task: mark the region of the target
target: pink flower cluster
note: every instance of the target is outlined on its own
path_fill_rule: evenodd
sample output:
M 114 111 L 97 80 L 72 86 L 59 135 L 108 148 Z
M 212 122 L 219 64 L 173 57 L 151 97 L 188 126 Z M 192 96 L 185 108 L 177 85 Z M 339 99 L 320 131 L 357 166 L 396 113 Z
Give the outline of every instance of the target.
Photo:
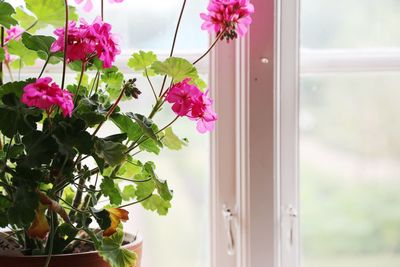
M 72 95 L 69 91 L 63 90 L 55 83 L 51 83 L 52 79 L 48 77 L 36 79 L 36 82 L 29 84 L 24 87 L 24 92 L 22 96 L 21 101 L 25 104 L 30 107 L 36 107 L 45 110 L 49 114 L 55 109 L 53 108 L 57 106 L 62 110 L 64 117 L 72 117 L 72 112 L 74 108 L 74 104 Z
M 210 0 L 208 7 L 208 14 L 204 13 L 201 13 L 200 16 L 204 21 L 202 25 L 202 29 L 210 32 L 215 32 L 219 35 L 222 31 L 222 35 L 221 38 L 225 38 L 227 41 L 235 39 L 239 36 L 243 36 L 247 33 L 249 25 L 253 22 L 251 16 L 254 12 L 254 6 L 247 0 Z
M 103 68 L 110 68 L 115 60 L 116 55 L 120 54 L 120 49 L 111 31 L 111 25 L 104 22 L 98 16 L 91 25 L 82 19 L 79 26 L 73 21 L 69 22 L 68 31 L 68 35 L 67 58 L 68 62 L 80 60 L 85 63 L 96 56 L 103 62 Z M 59 38 L 52 44 L 51 49 L 52 52 L 64 51 L 64 40 L 65 28 L 57 28 L 54 33 Z
M 6 36 L 4 40 L 5 46 L 4 45 L 5 57 L 5 62 L 10 62 L 11 60 L 11 58 L 7 48 L 7 44 L 10 40 L 14 40 L 19 41 L 21 38 L 22 34 L 24 31 L 23 29 L 17 26 L 12 26 L 14 27 L 10 27 L 10 29 L 6 30 Z
M 170 88 L 166 97 L 166 101 L 173 104 L 171 109 L 179 116 L 186 116 L 192 120 L 197 121 L 197 130 L 201 133 L 205 133 L 214 129 L 215 122 L 218 118 L 216 113 L 213 111 L 212 106 L 213 100 L 208 96 L 208 92 L 203 93 L 195 86 L 189 83 L 191 79 L 186 79 L 181 82 L 174 85 Z
M 82 4 L 81 3 L 85 2 L 84 7 L 83 6 L 84 11 L 89 12 L 93 9 L 93 5 L 92 0 L 76 0 L 74 1 L 78 4 Z M 125 0 L 109 0 L 110 3 L 120 3 L 124 1 Z

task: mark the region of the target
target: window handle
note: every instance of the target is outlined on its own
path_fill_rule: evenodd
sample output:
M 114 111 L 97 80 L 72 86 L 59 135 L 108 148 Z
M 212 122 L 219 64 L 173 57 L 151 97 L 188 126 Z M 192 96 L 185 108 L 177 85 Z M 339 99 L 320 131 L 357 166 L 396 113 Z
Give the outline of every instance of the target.
M 289 237 L 288 235 L 289 242 L 289 246 L 292 247 L 294 243 L 294 230 L 297 218 L 298 218 L 298 213 L 296 209 L 291 205 L 289 205 L 286 209 L 286 213 L 289 218 Z
M 223 205 L 222 214 L 224 219 L 226 232 L 228 240 L 227 249 L 227 254 L 231 256 L 235 254 L 235 246 L 234 231 L 233 226 L 234 228 L 234 221 L 233 223 L 234 217 L 235 215 L 233 211 L 225 205 Z

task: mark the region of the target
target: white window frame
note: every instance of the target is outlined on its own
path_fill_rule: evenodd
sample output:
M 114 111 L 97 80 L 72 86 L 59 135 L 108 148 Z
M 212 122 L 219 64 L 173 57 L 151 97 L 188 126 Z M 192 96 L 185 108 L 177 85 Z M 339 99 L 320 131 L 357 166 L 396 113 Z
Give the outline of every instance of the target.
M 211 158 L 212 174 L 211 182 L 212 240 L 211 249 L 212 267 L 271 267 L 279 265 L 279 229 L 280 221 L 278 181 L 276 173 L 276 114 L 276 80 L 277 69 L 276 60 L 276 0 L 253 0 L 256 10 L 250 32 L 246 37 L 230 44 L 220 43 L 211 56 L 211 83 L 212 93 L 216 101 L 215 107 L 219 117 L 216 130 L 212 135 L 211 146 L 212 154 Z M 224 205 L 234 212 L 233 232 L 235 243 L 235 254 L 230 256 L 227 252 L 229 235 L 226 228 L 226 223 L 222 214 Z
M 278 219 L 279 223 L 277 243 L 278 255 L 275 267 L 301 267 L 299 216 L 299 187 L 299 87 L 300 76 L 319 75 L 347 73 L 391 72 L 400 70 L 400 50 L 384 48 L 380 49 L 346 49 L 336 50 L 332 49 L 320 50 L 300 48 L 299 36 L 300 28 L 300 0 L 276 0 L 277 6 L 276 10 L 277 14 L 276 41 L 277 52 L 276 67 L 276 90 L 277 94 L 276 105 L 276 172 L 278 192 L 277 198 L 278 206 Z

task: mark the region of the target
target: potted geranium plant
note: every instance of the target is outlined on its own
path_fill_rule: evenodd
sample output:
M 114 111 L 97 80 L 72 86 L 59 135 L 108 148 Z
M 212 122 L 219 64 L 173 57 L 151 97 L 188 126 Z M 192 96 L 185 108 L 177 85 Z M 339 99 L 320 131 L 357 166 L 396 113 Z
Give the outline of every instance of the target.
M 200 14 L 204 21 L 202 28 L 216 34 L 216 40 L 195 63 L 173 56 L 176 38 L 186 1 L 183 3 L 173 40 L 170 57 L 160 62 L 154 53 L 141 51 L 134 53 L 127 64 L 134 71 L 125 75 L 112 65 L 120 50 L 112 32 L 112 26 L 106 22 L 102 14 L 91 23 L 79 19 L 74 6 L 68 6 L 67 0 L 25 0 L 25 6 L 14 8 L 10 1 L 0 0 L 0 25 L 1 29 L 0 68 L 0 228 L 6 229 L 0 235 L 0 266 L 30 266 L 108 266 L 117 267 L 140 266 L 141 240 L 122 231 L 122 222 L 129 221 L 128 206 L 138 204 L 161 215 L 167 214 L 172 196 L 167 182 L 158 178 L 154 162 L 141 162 L 139 152 L 158 153 L 163 147 L 175 149 L 186 142 L 175 135 L 171 127 L 178 118 L 185 117 L 195 122 L 200 133 L 211 131 L 217 118 L 204 81 L 200 78 L 194 65 L 211 51 L 219 40 L 232 40 L 246 33 L 254 9 L 248 0 L 211 0 L 206 13 Z M 142 91 L 153 94 L 155 101 L 149 114 L 120 112 L 119 105 L 122 101 L 137 101 Z M 20 80 L 13 78 L 12 69 L 34 64 L 40 59 L 43 65 L 41 72 L 28 79 Z M 173 112 L 176 116 L 173 121 L 157 125 L 152 120 L 165 105 L 164 112 Z M 44 75 L 48 64 L 59 64 L 63 74 L 60 81 Z M 121 130 L 109 136 L 100 136 L 99 131 L 106 122 L 115 124 Z M 77 84 L 66 84 L 66 68 L 78 72 Z M 135 85 L 135 75 L 148 80 L 149 87 L 138 89 Z M 155 75 L 163 76 L 163 85 L 158 89 L 150 82 Z M 54 26 L 54 36 L 40 35 L 40 29 Z M 74 0 L 78 4 L 82 4 L 87 12 L 93 7 L 90 0 Z M 84 84 L 83 80 L 88 74 L 93 78 Z M 98 1 L 103 12 L 103 1 Z M 116 3 L 124 0 L 108 0 Z M 9 74 L 6 82 L 4 72 Z

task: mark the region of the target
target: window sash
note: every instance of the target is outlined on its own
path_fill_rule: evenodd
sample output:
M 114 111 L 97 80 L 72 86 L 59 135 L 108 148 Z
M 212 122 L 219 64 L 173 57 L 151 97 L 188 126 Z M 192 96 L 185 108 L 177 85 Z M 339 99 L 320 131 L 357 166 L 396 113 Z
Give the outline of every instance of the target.
M 254 267 L 277 266 L 275 262 L 277 258 L 276 240 L 277 214 L 277 185 L 274 171 L 275 117 L 275 50 L 274 38 L 275 30 L 275 0 L 252 0 L 257 10 L 253 17 L 254 21 L 249 32 L 246 37 L 229 44 L 220 43 L 211 56 L 211 86 L 219 118 L 216 129 L 212 136 L 212 155 L 211 159 L 212 169 L 212 232 L 213 236 L 212 247 L 212 267 Z M 228 238 L 222 211 L 224 204 L 234 211 L 234 223 L 235 255 L 227 255 Z
M 400 71 L 400 49 L 391 49 L 387 48 L 377 49 L 330 49 L 324 50 L 300 48 L 301 57 L 300 66 L 301 75 L 315 75 L 328 73 L 371 72 Z

